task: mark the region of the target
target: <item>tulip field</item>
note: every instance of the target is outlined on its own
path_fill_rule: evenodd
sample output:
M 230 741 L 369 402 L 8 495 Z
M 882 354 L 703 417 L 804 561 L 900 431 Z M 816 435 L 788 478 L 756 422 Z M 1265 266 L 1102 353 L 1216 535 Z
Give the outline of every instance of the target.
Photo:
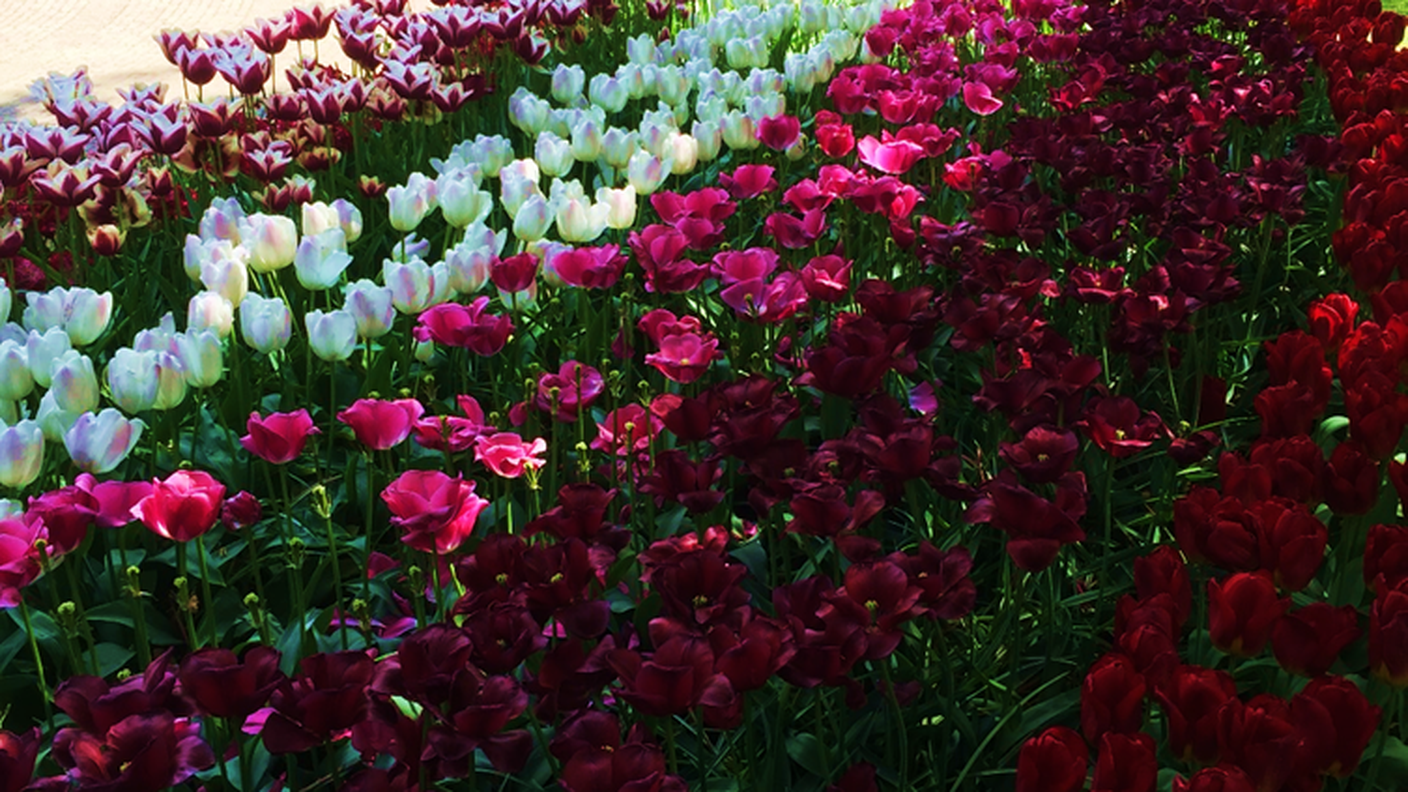
M 183 79 L 98 97 L 83 70 L 34 83 L 46 119 L 0 124 L 0 791 L 345 790 L 1220 792 L 1408 790 L 1408 446 L 1408 54 L 1403 16 L 1362 0 L 439 0 L 356 0 L 297 8 L 239 31 L 165 31 L 154 41 Z

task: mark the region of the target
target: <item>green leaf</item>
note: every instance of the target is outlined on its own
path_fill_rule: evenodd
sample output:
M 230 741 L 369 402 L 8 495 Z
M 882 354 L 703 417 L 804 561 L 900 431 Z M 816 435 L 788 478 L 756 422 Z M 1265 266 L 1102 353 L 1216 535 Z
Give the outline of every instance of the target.
M 95 648 L 97 654 L 102 676 L 107 677 L 115 673 L 126 665 L 134 656 L 134 652 L 126 647 L 111 643 L 98 643 Z
M 786 741 L 787 754 L 800 766 L 813 775 L 821 778 L 825 778 L 824 756 L 823 749 L 819 740 L 815 735 L 808 733 L 802 733 L 789 736 Z

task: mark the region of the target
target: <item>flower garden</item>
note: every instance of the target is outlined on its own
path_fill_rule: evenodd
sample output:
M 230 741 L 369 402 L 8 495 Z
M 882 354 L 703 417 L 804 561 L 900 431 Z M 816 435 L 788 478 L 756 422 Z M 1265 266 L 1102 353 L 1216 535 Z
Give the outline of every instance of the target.
M 157 41 L 184 84 L 133 88 L 109 105 L 79 73 L 37 83 L 50 123 L 0 126 L 0 607 L 0 792 L 24 790 L 842 790 L 1292 792 L 1405 788 L 1408 682 L 1408 493 L 1408 57 L 1404 18 L 1371 0 L 785 0 L 762 3 L 506 0 L 408 8 L 404 0 L 360 0 L 342 7 L 301 7 L 234 33 L 166 32 Z

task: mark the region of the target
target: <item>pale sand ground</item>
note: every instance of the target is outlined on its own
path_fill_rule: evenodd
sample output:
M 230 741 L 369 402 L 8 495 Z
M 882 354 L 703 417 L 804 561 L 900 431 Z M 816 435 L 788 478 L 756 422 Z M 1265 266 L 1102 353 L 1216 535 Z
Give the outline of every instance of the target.
M 181 72 L 167 62 L 153 36 L 165 28 L 213 32 L 241 30 L 260 18 L 278 18 L 295 5 L 312 6 L 312 0 L 0 0 L 0 117 L 50 118 L 29 100 L 29 85 L 52 71 L 68 75 L 81 66 L 87 66 L 99 98 L 114 103 L 121 101 L 116 89 L 139 83 L 165 82 L 168 86 L 168 99 L 181 96 Z M 294 42 L 275 58 L 279 75 L 298 58 Z M 334 37 L 319 43 L 322 61 L 341 54 Z M 226 83 L 218 76 L 205 90 L 221 96 L 226 92 Z M 305 51 L 311 56 L 311 47 L 305 42 Z

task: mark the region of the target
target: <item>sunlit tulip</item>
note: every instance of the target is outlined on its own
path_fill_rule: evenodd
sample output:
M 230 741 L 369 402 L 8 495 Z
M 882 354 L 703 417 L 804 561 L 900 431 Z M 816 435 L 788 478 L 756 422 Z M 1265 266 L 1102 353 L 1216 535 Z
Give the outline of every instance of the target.
M 551 86 L 551 93 L 554 99 L 561 104 L 570 106 L 575 104 L 577 100 L 581 98 L 586 84 L 586 77 L 584 69 L 578 65 L 571 65 L 559 64 L 553 72 Z
M 309 343 L 315 355 L 326 361 L 339 361 L 348 359 L 356 347 L 357 341 L 357 323 L 353 315 L 345 310 L 336 310 L 326 313 L 320 310 L 314 310 L 305 315 L 305 326 L 308 333 Z
M 188 329 L 210 329 L 223 339 L 233 330 L 234 308 L 226 298 L 219 294 L 209 291 L 202 291 L 192 297 L 188 303 L 187 324 Z
M 529 242 L 543 238 L 551 224 L 553 220 L 553 214 L 547 200 L 540 194 L 533 194 L 520 207 L 514 219 L 513 232 L 518 239 Z
M 246 214 L 236 198 L 230 197 L 225 199 L 215 198 L 204 212 L 199 224 L 199 236 L 204 239 L 224 239 L 236 244 L 240 242 L 238 223 Z
M 573 158 L 579 162 L 593 162 L 601 156 L 603 135 L 602 126 L 597 120 L 584 114 L 572 127 L 570 147 Z
M 510 121 L 528 136 L 534 137 L 545 128 L 551 108 L 550 104 L 535 95 L 525 87 L 520 86 L 509 98 L 508 107 Z
M 26 346 L 10 338 L 0 342 L 0 399 L 16 401 L 26 398 L 34 389 L 35 379 L 30 367 Z
M 296 252 L 294 265 L 298 281 L 306 288 L 312 290 L 322 290 L 330 288 L 338 282 L 353 258 L 345 250 L 345 235 L 340 226 L 312 236 L 303 237 Z
M 62 443 L 65 435 L 74 424 L 81 413 L 67 411 L 60 407 L 55 397 L 55 393 L 51 390 L 46 392 L 40 401 L 40 405 L 35 417 L 47 441 Z M 7 423 L 13 422 L 13 415 L 4 421 Z M 0 402 L 0 404 L 14 404 L 10 402 Z
M 676 133 L 668 136 L 666 140 L 666 149 L 667 161 L 672 162 L 671 173 L 677 175 L 687 174 L 693 171 L 698 161 L 698 143 L 691 135 Z
M 438 272 L 423 260 L 416 258 L 408 262 L 384 260 L 382 274 L 384 284 L 391 290 L 393 306 L 403 314 L 419 314 L 435 303 L 437 296 L 442 300 L 448 288 L 449 268 L 443 268 Z
M 106 378 L 113 401 L 126 413 L 133 414 L 152 408 L 156 402 L 158 385 L 157 368 L 157 351 L 138 351 L 128 348 L 120 348 L 113 356 L 107 365 Z
M 361 211 L 353 204 L 345 199 L 340 198 L 329 204 L 318 202 L 303 203 L 302 208 L 302 235 L 313 236 L 334 228 L 341 228 L 347 245 L 359 239 L 363 226 Z
M 750 150 L 758 147 L 760 142 L 755 133 L 756 127 L 754 121 L 748 116 L 737 110 L 732 110 L 721 120 L 723 142 L 732 150 Z
M 649 87 L 645 78 L 645 71 L 640 65 L 632 63 L 620 64 L 615 74 L 615 79 L 626 88 L 628 100 L 640 100 L 646 95 Z
M 696 152 L 698 160 L 706 162 L 712 161 L 719 156 L 723 140 L 721 122 L 717 120 L 704 121 L 697 120 L 692 125 L 691 134 L 695 138 L 697 148 Z
M 107 408 L 96 414 L 89 412 L 82 414 L 63 437 L 63 442 L 73 462 L 80 470 L 93 474 L 104 474 L 113 470 L 128 456 L 139 440 L 145 425 L 140 419 L 126 419 L 117 409 Z
M 393 228 L 404 233 L 414 230 L 429 212 L 437 206 L 437 199 L 435 189 L 435 182 L 419 172 L 410 174 L 404 186 L 393 187 L 388 190 L 386 196 L 390 206 L 390 221 Z
M 291 337 L 292 313 L 281 298 L 267 298 L 251 293 L 240 308 L 241 336 L 247 345 L 259 352 L 266 354 L 285 348 Z
M 492 260 L 497 256 L 496 248 L 483 245 L 482 242 L 467 237 L 447 252 L 445 260 L 449 273 L 451 287 L 460 294 L 471 295 L 479 291 L 488 279 Z
M 65 290 L 61 287 L 56 287 L 47 292 L 26 292 L 27 304 L 22 314 L 22 323 L 26 329 L 43 331 L 50 328 L 63 326 L 65 315 Z
M 493 209 L 493 199 L 491 193 L 480 188 L 477 180 L 469 170 L 446 173 L 437 180 L 437 189 L 441 211 L 447 223 L 456 228 L 465 228 L 476 223 L 482 223 Z
M 498 178 L 503 167 L 514 160 L 515 156 L 512 142 L 500 135 L 486 136 L 482 134 L 476 137 L 471 147 L 471 153 L 487 178 Z
M 176 352 L 185 370 L 187 384 L 192 387 L 203 388 L 211 387 L 222 379 L 224 371 L 223 353 L 219 337 L 213 330 L 189 330 L 176 336 Z
M 354 317 L 358 337 L 365 339 L 381 337 L 391 330 L 395 317 L 392 290 L 366 278 L 347 285 L 343 308 Z
M 26 356 L 33 381 L 42 387 L 47 388 L 51 385 L 50 374 L 52 361 L 73 347 L 67 333 L 61 327 L 54 327 L 42 332 L 31 330 L 28 334 L 24 346 Z M 6 398 L 0 395 L 0 399 Z
M 510 217 L 516 217 L 519 209 L 530 196 L 540 193 L 539 185 L 540 173 L 536 162 L 529 160 L 518 160 L 504 167 L 500 174 L 500 196 L 501 204 Z
M 620 170 L 625 169 L 632 157 L 640 148 L 639 136 L 637 132 L 624 130 L 618 127 L 611 127 L 603 134 L 601 148 L 603 157 L 611 167 Z
M 592 204 L 591 200 L 584 198 L 568 198 L 561 201 L 556 210 L 556 225 L 559 237 L 564 241 L 581 243 L 595 241 L 606 229 L 611 206 L 603 203 Z
M 620 112 L 625 106 L 630 97 L 629 88 L 621 81 L 610 75 L 598 74 L 592 77 L 589 84 L 590 101 L 609 113 Z
M 230 303 L 233 308 L 238 308 L 248 291 L 248 269 L 245 255 L 208 260 L 201 264 L 201 282 L 207 290 L 220 294 Z
M 549 131 L 543 131 L 537 138 L 534 151 L 541 172 L 551 177 L 556 177 L 565 175 L 569 172 L 575 161 L 570 142 Z
M 51 390 L 59 406 L 67 412 L 80 413 L 97 409 L 99 402 L 99 387 L 92 360 L 76 350 L 70 350 L 51 362 Z
M 21 489 L 37 479 L 42 469 L 45 438 L 38 423 L 33 420 L 24 420 L 0 430 L 0 486 Z
M 156 377 L 157 381 L 156 396 L 151 409 L 168 410 L 178 406 L 183 402 L 187 392 L 187 383 L 183 364 L 178 356 L 171 352 L 158 352 L 156 356 Z
M 298 243 L 297 227 L 291 218 L 281 216 L 254 214 L 241 221 L 240 230 L 242 246 L 249 254 L 248 267 L 259 273 L 267 273 L 282 269 L 293 263 Z
M 643 149 L 633 155 L 627 167 L 627 178 L 630 184 L 639 195 L 650 195 L 656 191 L 670 174 L 673 165 L 670 161 L 663 162 Z

